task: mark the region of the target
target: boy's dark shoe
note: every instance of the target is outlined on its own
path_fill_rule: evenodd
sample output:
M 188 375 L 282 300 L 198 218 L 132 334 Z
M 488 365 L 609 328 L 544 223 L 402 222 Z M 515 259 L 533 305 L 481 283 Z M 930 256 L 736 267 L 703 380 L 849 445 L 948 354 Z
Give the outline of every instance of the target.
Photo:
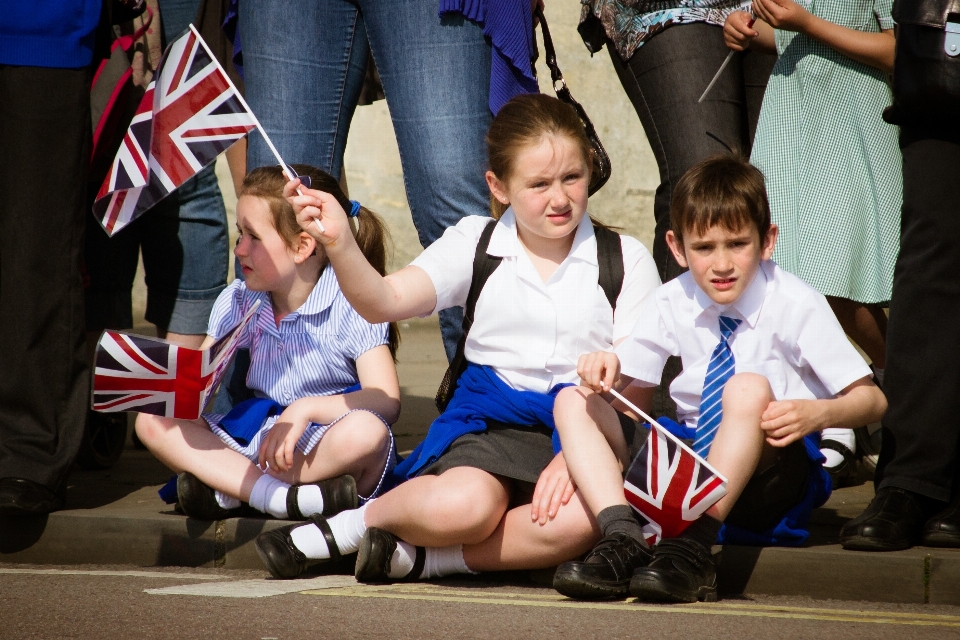
M 309 559 L 295 546 L 290 534 L 297 527 L 311 525 L 300 523 L 288 525 L 261 533 L 256 540 L 256 549 L 262 562 L 274 578 L 283 579 L 296 578 L 310 566 L 339 561 L 342 557 L 329 525 L 322 516 L 316 515 L 309 518 L 322 532 L 331 557 L 327 559 Z
M 574 561 L 561 564 L 556 571 L 553 582 L 554 589 L 568 597 L 588 600 L 627 596 L 631 576 L 636 568 L 644 566 L 650 561 L 651 551 L 643 542 L 623 533 L 616 532 L 602 538 L 583 561 Z
M 629 593 L 645 601 L 674 603 L 679 602 L 716 601 L 716 564 L 710 550 L 695 540 L 681 537 L 662 540 L 654 549 L 653 557 L 648 566 L 639 568 L 633 574 L 629 587 Z
M 358 507 L 358 494 L 355 479 L 349 475 L 343 475 L 338 477 L 307 484 L 315 484 L 320 488 L 323 499 L 323 510 L 321 515 L 328 517 L 335 515 L 345 510 L 354 509 Z M 300 511 L 297 498 L 300 485 L 294 485 L 288 490 L 286 503 L 289 520 L 306 520 L 307 516 L 303 515 Z
M 191 473 L 183 472 L 177 475 L 177 501 L 181 511 L 187 516 L 202 520 L 218 520 L 239 517 L 249 510 L 242 507 L 227 509 L 223 507 L 217 502 L 214 489 L 204 483 Z
M 401 578 L 390 578 L 392 556 L 397 547 L 397 538 L 388 532 L 375 527 L 370 527 L 366 531 L 359 547 L 355 570 L 355 577 L 358 582 L 371 584 L 410 581 L 417 580 L 422 574 L 427 553 L 423 547 L 416 547 L 416 556 L 412 570 L 405 576 Z
M 925 524 L 921 541 L 924 546 L 943 547 L 953 547 L 960 548 L 960 500 L 955 500 L 952 504 L 935 515 Z
M 907 490 L 896 487 L 883 487 L 878 491 L 868 507 L 861 515 L 844 525 L 840 533 L 840 543 L 844 549 L 868 551 L 892 551 L 906 549 L 920 542 L 922 530 L 930 514 L 929 499 Z
M 10 477 L 0 479 L 0 515 L 11 516 L 35 516 L 49 513 L 63 508 L 64 500 L 62 496 L 52 491 L 45 486 L 27 479 Z

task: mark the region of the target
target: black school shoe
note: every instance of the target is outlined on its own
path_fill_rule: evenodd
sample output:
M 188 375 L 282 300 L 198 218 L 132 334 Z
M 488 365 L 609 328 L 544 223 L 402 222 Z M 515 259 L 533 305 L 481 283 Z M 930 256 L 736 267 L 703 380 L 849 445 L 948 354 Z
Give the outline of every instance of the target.
M 309 518 L 322 532 L 330 554 L 329 559 L 309 559 L 295 546 L 290 535 L 294 528 L 311 525 L 300 523 L 288 525 L 261 533 L 256 540 L 256 548 L 260 559 L 273 577 L 279 579 L 290 579 L 298 577 L 309 567 L 330 562 L 338 562 L 341 558 L 341 553 L 327 521 L 321 515 L 314 515 Z
M 640 541 L 622 533 L 613 533 L 601 539 L 583 561 L 572 561 L 561 564 L 556 571 L 553 582 L 553 588 L 563 595 L 572 598 L 589 600 L 620 597 L 626 597 L 634 570 L 647 564 L 651 557 L 651 550 Z
M 717 600 L 716 581 L 716 564 L 710 550 L 695 540 L 683 537 L 662 540 L 654 549 L 653 557 L 648 566 L 639 568 L 633 574 L 629 587 L 629 593 L 645 601 L 672 603 L 684 602 L 689 603 L 700 601 L 713 602 Z
M 840 544 L 844 549 L 867 551 L 895 551 L 909 548 L 920 542 L 924 525 L 930 514 L 929 499 L 907 490 L 896 487 L 882 487 L 876 494 L 870 504 L 862 514 L 845 524 L 840 531 Z
M 49 513 L 63 508 L 64 504 L 63 496 L 36 482 L 27 479 L 12 477 L 0 478 L 0 516 L 36 516 Z
M 925 525 L 922 536 L 922 542 L 923 546 L 960 548 L 960 500 L 955 500 L 952 504 L 933 516 Z
M 227 509 L 223 507 L 217 502 L 214 489 L 204 483 L 191 473 L 183 472 L 177 475 L 177 499 L 180 510 L 187 516 L 202 520 L 218 520 L 236 517 L 249 513 L 251 509 L 242 507 Z
M 323 499 L 324 506 L 321 516 L 330 517 L 346 510 L 357 508 L 359 499 L 355 479 L 349 475 L 343 475 L 338 477 L 307 484 L 314 484 L 320 488 Z M 305 520 L 309 518 L 301 513 L 298 505 L 297 498 L 299 487 L 305 485 L 294 485 L 288 490 L 286 504 L 289 520 Z
M 397 547 L 397 538 L 388 532 L 375 527 L 371 527 L 366 530 L 358 550 L 358 555 L 355 568 L 355 577 L 358 582 L 370 584 L 383 584 L 387 583 L 418 580 L 422 574 L 427 553 L 423 547 L 416 547 L 416 556 L 413 568 L 404 578 L 390 578 L 392 556 Z

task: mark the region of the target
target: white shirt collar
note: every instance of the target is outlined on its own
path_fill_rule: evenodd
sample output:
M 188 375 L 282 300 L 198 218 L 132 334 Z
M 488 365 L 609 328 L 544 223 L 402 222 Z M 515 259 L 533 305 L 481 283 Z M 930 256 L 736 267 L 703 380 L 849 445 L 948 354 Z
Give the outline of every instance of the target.
M 514 212 L 510 206 L 502 215 L 491 236 L 487 251 L 488 255 L 504 257 L 515 257 L 521 254 L 522 247 L 517 232 L 517 224 Z M 572 246 L 564 262 L 572 259 L 586 262 L 598 266 L 597 247 L 593 226 L 588 214 L 585 214 L 577 228 Z
M 772 279 L 773 262 L 767 261 L 762 261 L 752 281 L 738 299 L 729 305 L 718 305 L 698 286 L 694 285 L 694 298 L 700 309 L 698 316 L 711 309 L 718 315 L 737 317 L 745 321 L 751 328 L 755 327 L 766 295 L 768 281 Z

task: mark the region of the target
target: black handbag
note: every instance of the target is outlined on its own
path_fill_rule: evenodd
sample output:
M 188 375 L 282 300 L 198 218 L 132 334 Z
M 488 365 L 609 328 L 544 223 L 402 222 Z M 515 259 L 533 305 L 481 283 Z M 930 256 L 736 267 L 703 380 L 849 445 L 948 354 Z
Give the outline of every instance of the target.
M 884 119 L 894 124 L 939 129 L 960 130 L 960 0 L 895 0 L 892 13 L 898 29 L 893 79 L 894 105 L 884 113 Z
M 555 50 L 547 23 L 544 17 L 542 9 L 538 7 L 535 12 L 541 28 L 545 53 L 545 62 L 550 70 L 554 90 L 558 99 L 572 106 L 576 111 L 584 127 L 586 135 L 593 150 L 592 157 L 593 166 L 588 190 L 589 195 L 593 195 L 609 180 L 611 173 L 611 164 L 610 159 L 601 142 L 591 121 L 580 103 L 573 98 L 557 64 Z

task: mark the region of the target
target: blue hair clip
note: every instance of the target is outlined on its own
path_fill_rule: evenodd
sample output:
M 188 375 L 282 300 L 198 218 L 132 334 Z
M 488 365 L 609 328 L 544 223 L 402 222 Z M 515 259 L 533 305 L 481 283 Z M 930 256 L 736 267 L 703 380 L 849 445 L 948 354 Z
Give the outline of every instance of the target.
M 350 211 L 348 215 L 350 217 L 357 217 L 360 211 L 361 206 L 359 202 L 354 200 L 350 200 L 352 206 Z

